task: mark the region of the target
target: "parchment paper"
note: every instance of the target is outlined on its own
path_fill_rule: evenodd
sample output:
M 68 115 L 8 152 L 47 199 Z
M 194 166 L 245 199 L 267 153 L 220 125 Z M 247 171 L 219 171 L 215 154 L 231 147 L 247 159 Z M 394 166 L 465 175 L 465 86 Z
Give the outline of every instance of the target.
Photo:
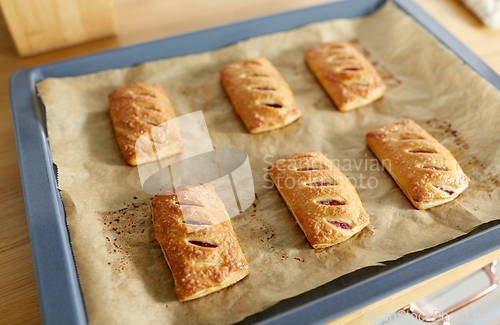
M 451 240 L 488 221 L 498 218 L 500 117 L 497 111 L 500 100 L 500 93 L 391 2 L 367 18 L 321 22 L 290 31 L 251 39 L 217 51 L 146 63 L 136 67 L 67 78 L 47 79 L 36 85 L 46 107 L 49 138 L 53 159 L 58 168 L 59 183 L 89 324 L 214 324 L 233 323 L 289 297 L 297 295 L 360 268 L 389 260 Z M 162 83 L 178 115 L 203 110 L 213 144 L 217 147 L 244 149 L 249 155 L 256 189 L 256 199 L 253 207 L 232 219 L 233 227 L 250 266 L 250 275 L 232 287 L 191 302 L 180 303 L 176 300 L 172 276 L 153 234 L 149 208 L 150 195 L 141 190 L 137 169 L 126 165 L 117 145 L 108 112 L 108 94 L 116 88 L 138 81 Z M 268 164 L 294 153 L 312 149 L 320 150 L 333 160 L 354 184 L 372 222 L 360 235 L 340 245 L 322 250 L 313 250 L 286 207 L 277 190 L 271 187 L 264 171 Z M 426 211 L 415 210 L 386 171 L 383 171 L 364 141 L 367 131 L 410 117 L 419 123 L 451 151 L 471 180 L 469 188 L 454 201 Z M 250 135 L 235 113 L 221 85 L 218 73 L 220 68 L 240 58 L 262 55 L 269 58 L 288 82 L 303 116 L 295 123 L 283 129 L 258 135 Z M 358 44 L 383 73 L 390 88 L 382 100 L 354 112 L 340 113 L 307 68 L 303 58 L 304 51 L 315 44 L 336 39 L 358 40 Z

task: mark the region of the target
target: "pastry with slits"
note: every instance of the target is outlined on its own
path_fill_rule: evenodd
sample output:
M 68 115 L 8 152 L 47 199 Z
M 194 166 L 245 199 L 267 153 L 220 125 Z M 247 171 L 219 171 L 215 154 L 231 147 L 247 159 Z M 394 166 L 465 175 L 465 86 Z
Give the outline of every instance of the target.
M 254 134 L 274 130 L 289 125 L 300 117 L 301 113 L 296 103 L 290 88 L 279 72 L 269 60 L 263 57 L 255 57 L 257 58 L 242 59 L 226 66 L 220 70 L 221 80 L 233 106 L 236 113 L 241 119 L 250 133 Z
M 443 204 L 454 199 L 468 187 L 469 180 L 452 154 L 442 145 L 419 125 L 409 118 L 400 122 L 392 124 L 370 132 L 366 136 L 366 140 L 370 148 L 407 197 L 416 208 L 423 210 Z
M 324 248 L 344 241 L 356 234 L 369 224 L 369 217 L 362 205 L 355 188 L 343 173 L 326 157 L 318 151 L 308 151 L 292 155 L 273 164 L 268 167 L 268 173 L 293 216 L 304 233 L 307 239 L 313 248 Z
M 325 90 L 334 102 L 340 112 L 344 112 L 359 108 L 369 104 L 380 98 L 384 95 L 386 89 L 385 85 L 370 61 L 350 43 L 346 41 L 340 40 L 332 42 L 320 44 L 309 49 L 305 52 L 305 59 L 308 65 Z
M 110 113 L 119 147 L 127 163 L 134 166 L 173 156 L 183 151 L 183 146 L 178 126 L 175 120 L 175 114 L 167 95 L 160 84 L 140 83 L 135 83 L 115 90 L 109 95 Z M 137 141 L 144 133 L 149 133 L 150 142 Z
M 154 197 L 151 203 L 152 216 L 155 236 L 161 247 L 173 275 L 178 300 L 185 301 L 202 297 L 211 293 L 225 288 L 243 279 L 249 272 L 249 267 L 235 235 L 228 215 L 223 203 L 218 196 L 213 186 L 209 184 L 189 184 L 161 194 Z

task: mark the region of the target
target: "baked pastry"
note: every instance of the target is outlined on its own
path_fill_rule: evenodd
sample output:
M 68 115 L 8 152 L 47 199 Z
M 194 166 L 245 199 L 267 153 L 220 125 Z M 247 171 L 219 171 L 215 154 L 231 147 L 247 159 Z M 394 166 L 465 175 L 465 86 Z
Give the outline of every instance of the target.
M 235 62 L 226 66 L 220 70 L 220 74 L 222 82 L 236 112 L 242 120 L 249 132 L 254 134 L 269 131 L 283 127 L 290 124 L 299 118 L 301 114 L 300 110 L 297 106 L 290 88 L 279 72 L 268 59 L 261 57 L 244 59 Z
M 309 49 L 305 52 L 305 59 L 308 65 L 314 74 L 340 111 L 344 112 L 359 108 L 369 104 L 383 96 L 387 88 L 371 63 L 365 58 L 363 54 L 347 41 L 342 40 L 332 42 L 320 44 Z
M 292 155 L 273 164 L 268 167 L 268 173 L 295 219 L 313 248 L 324 248 L 344 241 L 360 231 L 369 224 L 369 217 L 363 207 L 355 189 L 346 176 L 342 174 L 330 160 L 318 151 L 308 151 Z
M 189 184 L 161 194 L 154 197 L 151 203 L 152 216 L 155 236 L 161 247 L 173 275 L 178 300 L 185 301 L 198 298 L 227 287 L 243 279 L 249 272 L 249 267 L 233 231 L 229 217 L 223 203 L 218 196 L 213 186 L 209 184 Z
M 366 136 L 366 140 L 370 148 L 407 197 L 416 208 L 423 210 L 446 203 L 454 199 L 468 187 L 469 179 L 464 173 L 456 160 L 450 152 L 427 132 L 411 119 L 407 119 L 400 122 L 392 124 L 370 132 Z
M 179 130 L 175 120 L 175 114 L 168 98 L 161 84 L 135 83 L 115 90 L 109 95 L 110 113 L 119 147 L 127 163 L 134 166 L 169 157 L 184 151 Z M 140 136 L 148 132 L 150 141 L 146 138 Z M 172 122 L 164 123 L 170 120 Z M 140 137 L 141 141 L 137 142 Z

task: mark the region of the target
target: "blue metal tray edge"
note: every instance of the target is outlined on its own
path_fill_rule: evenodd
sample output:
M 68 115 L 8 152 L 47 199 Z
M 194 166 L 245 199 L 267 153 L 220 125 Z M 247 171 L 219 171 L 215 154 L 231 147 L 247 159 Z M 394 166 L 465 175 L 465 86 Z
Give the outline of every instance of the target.
M 27 219 L 40 306 L 43 323 L 48 324 L 58 323 L 63 324 L 86 324 L 86 318 L 82 296 L 78 282 L 76 270 L 65 220 L 64 210 L 57 186 L 57 181 L 52 166 L 52 161 L 46 136 L 40 121 L 40 117 L 36 115 L 34 99 L 32 94 L 36 94 L 34 78 L 32 69 L 22 69 L 11 75 L 9 82 L 12 119 L 14 123 L 14 131 Z M 44 164 L 39 164 L 40 159 L 29 159 L 38 156 Z M 28 94 L 24 91 L 29 88 Z

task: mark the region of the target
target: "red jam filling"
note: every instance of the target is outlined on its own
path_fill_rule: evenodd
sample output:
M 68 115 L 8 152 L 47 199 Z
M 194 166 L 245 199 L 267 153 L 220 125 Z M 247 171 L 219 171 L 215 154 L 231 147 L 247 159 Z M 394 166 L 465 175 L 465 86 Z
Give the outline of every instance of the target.
M 410 153 L 436 153 L 435 151 L 423 149 L 418 149 L 414 150 L 409 150 Z
M 333 186 L 334 184 L 328 181 L 318 181 L 314 182 L 308 183 L 305 185 L 313 187 L 328 186 Z
M 326 200 L 316 201 L 316 203 L 329 206 L 338 205 L 345 205 L 345 203 L 335 200 L 331 199 L 333 200 Z
M 319 167 L 305 167 L 296 169 L 298 171 L 307 171 L 318 170 L 322 170 L 325 168 Z
M 444 168 L 439 167 L 435 166 L 422 166 L 422 168 L 430 169 L 435 170 L 446 171 L 446 169 Z
M 351 227 L 348 223 L 336 221 L 327 221 L 331 224 L 339 228 L 347 230 L 351 228 Z
M 263 90 L 268 91 L 272 91 L 276 90 L 274 88 L 266 87 L 255 87 L 251 89 L 256 90 Z
M 275 108 L 279 108 L 283 107 L 283 105 L 276 103 L 261 103 L 264 105 Z
M 454 192 L 450 190 L 444 188 L 444 187 L 436 185 L 433 185 L 440 190 L 441 190 L 446 193 L 450 195 L 452 195 Z
M 189 243 L 199 246 L 204 247 L 214 248 L 218 246 L 205 242 L 197 241 L 189 241 Z
M 354 67 L 348 67 L 350 68 L 345 68 L 341 70 L 343 71 L 358 71 L 361 69 Z

